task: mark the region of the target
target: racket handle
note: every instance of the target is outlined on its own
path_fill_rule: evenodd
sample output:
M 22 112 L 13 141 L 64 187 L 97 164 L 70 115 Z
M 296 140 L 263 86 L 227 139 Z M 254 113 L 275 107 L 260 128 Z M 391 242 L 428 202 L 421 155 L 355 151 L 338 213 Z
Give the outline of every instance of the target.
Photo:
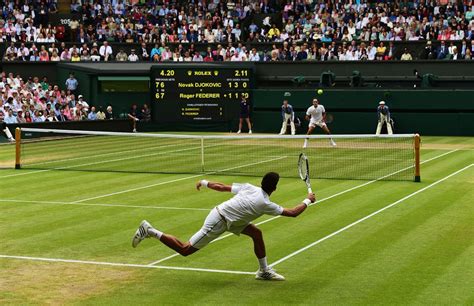
M 311 187 L 308 187 L 308 193 L 312 194 L 313 192 Z

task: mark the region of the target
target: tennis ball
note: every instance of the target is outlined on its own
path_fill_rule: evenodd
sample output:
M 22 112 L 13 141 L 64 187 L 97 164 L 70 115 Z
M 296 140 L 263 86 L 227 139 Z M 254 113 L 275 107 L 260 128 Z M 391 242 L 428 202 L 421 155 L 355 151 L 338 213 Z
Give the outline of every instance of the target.
M 322 89 L 318 89 L 317 91 L 318 95 L 322 95 L 323 94 L 323 90 Z

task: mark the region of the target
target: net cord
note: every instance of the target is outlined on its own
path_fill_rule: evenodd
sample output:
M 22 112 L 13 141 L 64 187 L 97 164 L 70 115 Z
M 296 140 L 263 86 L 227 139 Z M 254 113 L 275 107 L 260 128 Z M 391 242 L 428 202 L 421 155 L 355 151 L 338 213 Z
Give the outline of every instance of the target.
M 267 135 L 254 135 L 256 134 L 248 135 L 200 135 L 170 134 L 142 133 L 112 132 L 98 131 L 75 130 L 53 129 L 27 128 L 22 128 L 22 132 L 45 133 L 67 134 L 72 135 L 108 136 L 144 137 L 157 138 L 170 138 L 193 139 L 308 139 L 325 139 L 370 138 L 374 139 L 377 138 L 411 138 L 415 137 L 415 134 L 395 134 L 391 135 L 385 134 L 378 135 L 372 134 L 350 134 L 328 135 Z

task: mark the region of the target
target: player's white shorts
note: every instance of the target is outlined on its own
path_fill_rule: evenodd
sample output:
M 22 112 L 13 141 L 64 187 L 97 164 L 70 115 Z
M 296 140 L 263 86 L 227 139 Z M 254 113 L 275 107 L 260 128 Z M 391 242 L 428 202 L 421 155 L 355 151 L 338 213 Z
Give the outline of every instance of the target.
M 192 236 L 189 240 L 190 244 L 195 248 L 200 249 L 204 247 L 212 241 L 219 237 L 223 232 L 228 231 L 238 235 L 249 225 L 247 224 L 236 226 L 228 225 L 225 220 L 218 212 L 216 208 L 213 208 L 210 212 L 206 218 L 203 225 L 201 229 Z
M 314 127 L 318 126 L 318 127 L 322 128 L 327 126 L 325 122 L 323 121 L 310 121 L 310 122 L 309 126 L 314 128 Z

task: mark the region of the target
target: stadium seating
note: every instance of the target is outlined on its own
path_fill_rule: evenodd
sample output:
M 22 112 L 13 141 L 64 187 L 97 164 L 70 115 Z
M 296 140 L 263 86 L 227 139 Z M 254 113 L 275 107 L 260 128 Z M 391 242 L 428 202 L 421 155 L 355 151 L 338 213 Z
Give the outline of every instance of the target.
M 105 1 L 81 1 L 71 3 L 69 25 L 51 25 L 50 18 L 59 11 L 56 1 L 48 1 L 44 4 L 33 3 L 33 10 L 15 6 L 9 0 L 0 19 L 0 40 L 4 42 L 15 41 L 14 45 L 1 50 L 3 61 L 36 61 L 35 51 L 43 45 L 49 54 L 49 58 L 53 57 L 48 44 L 66 42 L 57 52 L 59 56 L 64 51 L 80 45 L 77 56 L 73 59 L 67 56 L 59 59 L 65 61 L 114 60 L 118 52 L 123 49 L 120 59 L 131 61 L 201 61 L 201 57 L 194 57 L 194 47 L 203 53 L 211 45 L 211 54 L 206 61 L 251 61 L 258 60 L 250 54 L 251 46 L 261 52 L 258 61 L 345 60 L 399 60 L 405 47 L 413 59 L 470 59 L 473 51 L 474 25 L 472 5 L 440 5 L 435 2 L 426 3 L 422 1 L 373 3 L 340 1 L 313 2 L 265 1 L 244 0 L 242 1 L 174 2 L 148 1 L 147 5 Z M 107 57 L 99 53 L 106 40 L 112 53 Z M 422 52 L 425 44 L 418 41 L 434 42 L 433 50 Z M 376 57 L 378 42 L 385 42 L 386 50 Z M 439 41 L 451 41 L 450 48 L 440 49 Z M 23 54 L 18 50 L 22 41 L 26 44 Z M 155 56 L 149 56 L 158 42 L 158 47 Z M 45 10 L 49 13 L 42 17 L 37 12 Z M 97 44 L 97 54 L 93 54 L 93 43 Z M 453 56 L 455 45 L 459 51 L 459 55 Z M 398 47 L 400 42 L 408 42 L 402 46 Z M 185 54 L 190 49 L 190 55 Z M 388 42 L 395 42 L 389 46 Z

